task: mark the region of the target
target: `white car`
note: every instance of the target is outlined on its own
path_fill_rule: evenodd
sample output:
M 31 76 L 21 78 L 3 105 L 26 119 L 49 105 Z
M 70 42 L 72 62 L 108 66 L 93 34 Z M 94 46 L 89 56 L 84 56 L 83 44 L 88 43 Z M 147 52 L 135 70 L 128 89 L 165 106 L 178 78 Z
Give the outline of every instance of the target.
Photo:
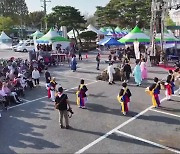
M 25 41 L 25 42 L 18 45 L 16 51 L 19 52 L 26 52 L 31 51 L 35 49 L 34 42 L 35 41 Z
M 17 51 L 17 47 L 23 44 L 24 42 L 25 41 L 20 41 L 17 45 L 13 45 L 12 48 L 12 50 L 16 52 Z

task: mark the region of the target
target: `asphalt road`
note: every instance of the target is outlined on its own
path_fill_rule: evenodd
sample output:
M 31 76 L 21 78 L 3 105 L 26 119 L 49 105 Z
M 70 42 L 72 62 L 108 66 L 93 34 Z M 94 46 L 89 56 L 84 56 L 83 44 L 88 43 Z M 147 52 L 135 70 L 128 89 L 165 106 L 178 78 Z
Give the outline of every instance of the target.
M 173 96 L 173 101 L 167 101 L 164 99 L 164 91 L 162 91 L 160 96 L 162 100 L 162 108 L 158 109 L 151 109 L 151 99 L 145 92 L 145 88 L 153 82 L 153 78 L 156 76 L 162 79 L 168 75 L 166 71 L 157 67 L 149 68 L 148 80 L 144 81 L 141 87 L 136 87 L 132 78 L 129 84 L 129 87 L 132 92 L 132 96 L 130 106 L 130 111 L 127 116 L 122 116 L 120 109 L 120 104 L 117 102 L 116 97 L 121 87 L 121 82 L 118 82 L 114 85 L 110 85 L 106 82 L 100 81 L 96 81 L 96 76 L 108 65 L 103 63 L 100 66 L 101 71 L 96 70 L 95 56 L 91 55 L 88 60 L 84 60 L 78 63 L 78 67 L 77 72 L 72 72 L 66 64 L 56 67 L 50 68 L 51 74 L 57 78 L 58 83 L 64 87 L 71 103 L 74 113 L 73 117 L 70 120 L 70 124 L 73 128 L 68 130 L 64 129 L 60 129 L 58 122 L 58 112 L 54 109 L 54 105 L 47 97 L 47 92 L 44 86 L 45 83 L 42 74 L 41 86 L 31 91 L 27 89 L 23 104 L 11 107 L 8 111 L 2 111 L 2 118 L 0 118 L 0 153 L 84 153 L 167 153 L 180 152 L 180 96 Z M 76 106 L 76 98 L 75 93 L 81 78 L 85 79 L 89 92 L 88 102 L 86 110 L 80 109 Z M 28 55 L 23 53 L 13 53 L 19 56 L 23 56 Z M 9 52 L 4 56 L 14 55 Z M 2 51 L 0 54 L 2 57 Z

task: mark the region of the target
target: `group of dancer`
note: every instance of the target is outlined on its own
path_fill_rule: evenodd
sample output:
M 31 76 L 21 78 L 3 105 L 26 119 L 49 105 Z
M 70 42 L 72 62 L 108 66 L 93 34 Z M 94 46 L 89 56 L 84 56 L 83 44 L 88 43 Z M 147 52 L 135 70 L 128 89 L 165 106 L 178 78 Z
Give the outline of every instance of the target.
M 146 93 L 147 93 L 151 96 L 152 100 L 152 105 L 154 108 L 161 107 L 161 103 L 159 97 L 159 96 L 161 89 L 165 89 L 165 92 L 166 100 L 170 101 L 172 96 L 173 95 L 175 94 L 174 90 L 175 88 L 175 84 L 177 87 L 178 91 L 177 91 L 180 96 L 180 69 L 178 68 L 174 70 L 175 71 L 170 70 L 165 82 L 161 81 L 156 77 L 154 79 L 154 83 L 150 86 L 145 89 Z M 123 114 L 126 115 L 127 111 L 128 113 L 130 100 L 131 95 L 132 95 L 130 90 L 128 89 L 126 81 L 122 83 L 122 88 L 119 93 L 117 97 L 118 101 L 121 105 L 121 109 Z M 138 65 L 137 63 L 136 67 Z

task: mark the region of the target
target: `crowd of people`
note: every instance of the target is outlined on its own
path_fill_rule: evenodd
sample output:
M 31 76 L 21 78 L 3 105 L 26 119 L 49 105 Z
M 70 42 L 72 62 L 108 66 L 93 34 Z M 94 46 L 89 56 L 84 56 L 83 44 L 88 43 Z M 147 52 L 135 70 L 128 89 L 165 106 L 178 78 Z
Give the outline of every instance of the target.
M 47 66 L 43 60 L 38 60 L 40 61 L 33 60 L 30 62 L 27 60 L 15 59 L 13 57 L 8 60 L 6 60 L 0 63 L 0 102 L 5 106 L 3 107 L 7 110 L 11 103 L 15 103 L 18 104 L 22 102 L 21 97 L 23 97 L 27 88 L 31 89 L 39 85 L 40 74 L 43 69 L 45 69 L 45 74 L 46 86 L 48 97 L 51 101 L 55 102 L 55 106 L 59 111 L 59 123 L 61 128 L 64 128 L 63 117 L 65 118 L 65 128 L 70 128 L 69 124 L 68 115 L 68 111 L 73 114 L 68 98 L 67 94 L 64 93 L 64 89 L 56 83 L 56 78 L 51 76 Z M 131 73 L 134 77 L 134 79 L 137 86 L 141 86 L 142 80 L 147 79 L 148 70 L 147 67 L 147 60 L 143 56 L 141 60 L 136 60 L 136 64 L 133 71 L 130 64 L 130 58 L 126 54 L 122 55 L 123 61 L 121 58 L 122 65 L 121 65 L 123 72 L 124 76 L 124 80 L 121 88 L 117 98 L 121 105 L 122 114 L 126 115 L 129 110 L 129 104 L 132 93 L 128 87 L 128 83 L 130 79 Z M 178 67 L 175 71 L 170 70 L 166 81 L 162 82 L 156 77 L 154 78 L 154 82 L 151 86 L 146 89 L 146 91 L 152 98 L 152 103 L 154 107 L 160 107 L 159 93 L 162 88 L 166 89 L 166 93 L 165 93 L 167 100 L 171 100 L 171 97 L 174 93 L 174 88 L 176 84 L 180 89 L 180 72 Z M 77 103 L 77 107 L 84 109 L 86 108 L 87 99 L 88 95 L 88 89 L 85 84 L 85 81 L 82 79 L 76 93 Z M 107 72 L 109 76 L 109 85 L 115 84 L 113 77 L 115 70 L 113 65 L 113 61 L 109 61 L 109 65 L 107 69 Z M 76 72 L 76 67 L 77 63 L 75 54 L 73 54 L 71 62 L 71 69 Z M 99 70 L 100 60 L 101 62 L 101 56 L 99 52 L 96 57 L 97 65 L 96 69 Z M 180 94 L 180 90 L 178 93 Z
M 8 110 L 8 107 L 15 103 L 16 104 L 22 103 L 22 99 L 21 99 L 25 94 L 26 89 L 33 89 L 34 87 L 39 85 L 39 82 L 40 74 L 44 68 L 45 67 L 44 63 L 40 60 L 41 61 L 36 61 L 34 60 L 30 62 L 26 59 L 27 60 L 17 59 L 16 59 L 13 57 L 9 59 L 1 59 L 0 64 L 0 102 L 3 106 L 5 110 Z

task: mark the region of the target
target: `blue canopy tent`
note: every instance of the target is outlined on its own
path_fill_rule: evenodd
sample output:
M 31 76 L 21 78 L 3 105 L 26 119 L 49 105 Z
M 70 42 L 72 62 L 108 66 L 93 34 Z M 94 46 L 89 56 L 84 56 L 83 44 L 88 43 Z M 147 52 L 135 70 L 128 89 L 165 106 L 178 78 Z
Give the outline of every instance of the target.
M 111 38 L 106 38 L 97 43 L 98 45 L 107 46 L 113 46 L 111 45 L 117 46 L 126 45 L 123 43 L 121 43 L 114 38 L 109 37 Z

